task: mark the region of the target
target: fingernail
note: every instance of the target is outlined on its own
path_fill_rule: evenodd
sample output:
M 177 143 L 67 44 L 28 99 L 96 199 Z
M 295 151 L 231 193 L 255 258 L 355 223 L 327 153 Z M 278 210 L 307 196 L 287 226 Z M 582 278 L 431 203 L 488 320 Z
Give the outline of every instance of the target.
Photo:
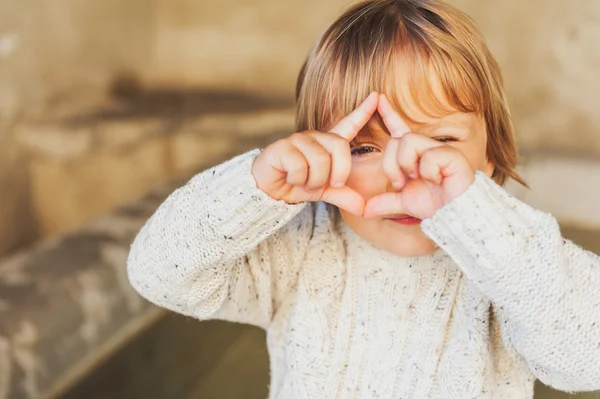
M 332 181 L 331 186 L 335 188 L 340 188 L 344 186 L 344 183 L 342 182 L 333 182 Z
M 402 188 L 402 184 L 400 182 L 396 181 L 394 182 L 392 182 L 392 186 L 395 188 Z

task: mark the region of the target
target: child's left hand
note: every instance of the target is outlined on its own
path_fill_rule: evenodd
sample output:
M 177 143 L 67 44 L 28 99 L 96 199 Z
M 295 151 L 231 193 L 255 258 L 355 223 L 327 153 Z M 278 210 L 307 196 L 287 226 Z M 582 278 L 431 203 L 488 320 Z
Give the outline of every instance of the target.
M 373 197 L 367 202 L 363 217 L 368 218 L 393 214 L 405 214 L 421 219 L 432 217 L 437 210 L 463 193 L 474 182 L 475 176 L 474 170 L 467 159 L 460 150 L 418 133 L 411 133 L 408 126 L 382 94 L 377 109 L 392 137 L 384 153 L 383 168 L 386 175 L 398 191 L 388 192 Z

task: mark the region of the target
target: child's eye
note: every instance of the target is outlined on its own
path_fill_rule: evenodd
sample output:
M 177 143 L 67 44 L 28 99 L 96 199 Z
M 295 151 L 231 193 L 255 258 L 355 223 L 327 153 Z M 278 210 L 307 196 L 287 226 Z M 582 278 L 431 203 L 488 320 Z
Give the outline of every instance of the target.
M 452 137 L 437 137 L 433 139 L 435 140 L 443 143 L 454 142 L 458 141 L 456 138 Z
M 351 155 L 362 156 L 366 155 L 370 153 L 378 152 L 378 149 L 374 147 L 370 146 L 363 146 L 361 147 L 352 147 L 351 150 Z

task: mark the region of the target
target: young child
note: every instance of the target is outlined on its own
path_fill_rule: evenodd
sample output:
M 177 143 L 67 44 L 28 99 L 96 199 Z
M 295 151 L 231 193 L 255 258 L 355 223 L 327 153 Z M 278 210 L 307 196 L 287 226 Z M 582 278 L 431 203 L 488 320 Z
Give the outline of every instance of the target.
M 510 178 L 523 182 L 514 170 L 517 155 L 499 68 L 470 19 L 455 9 L 436 0 L 371 0 L 354 5 L 329 28 L 317 42 L 301 72 L 297 89 L 297 131 L 262 150 L 248 152 L 194 177 L 189 183 L 172 194 L 144 226 L 133 244 L 127 265 L 131 283 L 144 297 L 158 305 L 201 320 L 218 319 L 254 324 L 266 329 L 271 369 L 270 398 L 532 398 L 535 378 L 564 391 L 600 390 L 600 258 L 562 238 L 556 219 L 513 198 L 500 187 Z

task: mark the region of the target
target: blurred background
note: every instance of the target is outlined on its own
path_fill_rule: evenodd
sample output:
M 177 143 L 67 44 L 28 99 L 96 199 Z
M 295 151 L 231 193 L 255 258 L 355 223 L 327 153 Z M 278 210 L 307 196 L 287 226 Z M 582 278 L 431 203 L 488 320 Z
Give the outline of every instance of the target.
M 263 333 L 255 328 L 216 322 L 199 322 L 169 314 L 146 303 L 129 287 L 124 267 L 130 243 L 140 227 L 167 194 L 193 174 L 248 149 L 260 147 L 294 130 L 293 94 L 296 75 L 315 37 L 350 4 L 349 0 L 253 0 L 0 0 L 0 398 L 266 398 L 268 365 Z M 504 70 L 523 159 L 521 170 L 533 189 L 509 188 L 528 203 L 557 215 L 566 236 L 597 253 L 600 249 L 600 114 L 597 110 L 600 99 L 600 3 L 596 0 L 505 0 L 501 2 L 474 0 L 450 1 L 475 19 Z M 539 384 L 535 398 L 567 398 Z M 600 398 L 591 392 L 576 398 Z

